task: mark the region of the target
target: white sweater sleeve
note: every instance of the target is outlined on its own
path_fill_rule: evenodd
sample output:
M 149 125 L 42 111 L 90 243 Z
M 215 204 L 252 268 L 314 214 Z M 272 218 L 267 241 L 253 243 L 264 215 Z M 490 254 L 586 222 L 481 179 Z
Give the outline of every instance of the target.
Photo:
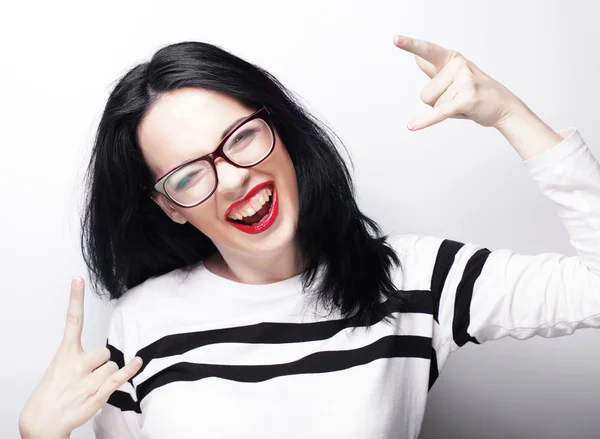
M 430 287 L 432 293 L 434 325 L 432 342 L 441 365 L 451 353 L 468 342 L 479 343 L 508 336 L 521 340 L 537 335 L 549 338 L 569 335 L 579 328 L 600 328 L 600 166 L 574 126 L 559 131 L 564 140 L 552 148 L 522 162 L 547 198 L 551 200 L 566 229 L 578 256 L 568 256 L 556 253 L 543 253 L 535 255 L 518 254 L 508 249 L 490 250 L 474 243 L 464 243 L 423 234 L 411 233 L 403 238 L 409 264 L 424 273 L 424 284 Z
M 137 439 L 141 437 L 140 426 L 141 413 L 137 400 L 134 388 L 130 380 L 124 384 L 112 394 L 102 408 L 92 418 L 93 431 L 96 439 Z M 113 310 L 111 314 L 106 345 L 111 352 L 110 360 L 116 362 L 120 369 L 132 359 L 127 356 L 132 354 L 125 347 L 123 326 L 124 322 L 118 304 Z

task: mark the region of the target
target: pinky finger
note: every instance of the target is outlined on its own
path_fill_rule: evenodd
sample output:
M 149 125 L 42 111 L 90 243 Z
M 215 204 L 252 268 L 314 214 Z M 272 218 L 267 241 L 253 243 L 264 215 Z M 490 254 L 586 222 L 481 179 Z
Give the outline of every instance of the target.
M 453 102 L 446 103 L 434 108 L 427 114 L 408 123 L 407 128 L 412 131 L 423 129 L 436 124 L 456 114 L 460 111 L 461 106 L 458 102 L 452 101 Z
M 133 359 L 123 367 L 106 378 L 99 387 L 96 396 L 104 402 L 107 401 L 111 394 L 113 393 L 133 376 L 140 368 L 143 362 L 136 360 L 137 357 Z

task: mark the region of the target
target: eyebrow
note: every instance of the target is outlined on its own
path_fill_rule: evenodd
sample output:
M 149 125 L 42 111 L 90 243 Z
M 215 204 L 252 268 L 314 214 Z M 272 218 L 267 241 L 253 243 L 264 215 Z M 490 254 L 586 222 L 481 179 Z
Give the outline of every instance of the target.
M 236 126 L 239 122 L 248 117 L 249 116 L 243 116 L 235 121 L 231 124 L 224 130 L 222 134 L 222 138 L 224 138 L 234 126 Z
M 236 120 L 225 129 L 222 134 L 222 139 L 229 133 L 234 126 L 235 126 L 241 121 L 247 118 L 249 116 L 242 116 Z M 185 162 L 179 164 L 174 168 L 173 169 L 180 166 L 185 163 L 192 160 L 191 158 L 190 160 L 184 161 Z

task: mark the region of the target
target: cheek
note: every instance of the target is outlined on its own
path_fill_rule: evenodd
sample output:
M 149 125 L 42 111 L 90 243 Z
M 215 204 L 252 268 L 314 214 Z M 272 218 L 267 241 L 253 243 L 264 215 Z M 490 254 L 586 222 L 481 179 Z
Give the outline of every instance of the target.
M 283 175 L 281 175 L 282 183 L 285 187 L 284 191 L 285 203 L 287 206 L 288 212 L 295 217 L 298 215 L 299 209 L 299 196 L 297 184 L 297 178 L 292 161 L 288 159 L 284 164 L 286 165 L 281 167 Z
M 184 213 L 188 221 L 202 232 L 208 236 L 211 236 L 211 230 L 215 230 L 223 222 L 218 220 L 217 209 L 214 199 L 210 199 L 199 206 L 189 209 Z
M 273 154 L 275 155 L 275 163 L 274 163 L 276 172 L 285 182 L 286 186 L 291 190 L 295 189 L 297 185 L 296 175 L 294 165 L 287 151 L 283 145 L 279 143 L 280 148 L 275 150 Z M 279 138 L 277 142 L 280 142 Z

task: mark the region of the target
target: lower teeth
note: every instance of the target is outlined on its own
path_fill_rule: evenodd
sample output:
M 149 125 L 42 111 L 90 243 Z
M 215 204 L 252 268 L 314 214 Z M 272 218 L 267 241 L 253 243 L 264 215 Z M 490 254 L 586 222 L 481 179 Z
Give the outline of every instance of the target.
M 263 216 L 255 222 L 252 223 L 248 226 L 252 227 L 256 225 L 262 221 L 268 215 L 271 210 L 272 206 L 272 199 L 269 199 L 268 204 L 269 202 L 269 207 L 267 211 L 264 216 Z M 247 225 L 238 220 L 235 221 L 241 224 Z

